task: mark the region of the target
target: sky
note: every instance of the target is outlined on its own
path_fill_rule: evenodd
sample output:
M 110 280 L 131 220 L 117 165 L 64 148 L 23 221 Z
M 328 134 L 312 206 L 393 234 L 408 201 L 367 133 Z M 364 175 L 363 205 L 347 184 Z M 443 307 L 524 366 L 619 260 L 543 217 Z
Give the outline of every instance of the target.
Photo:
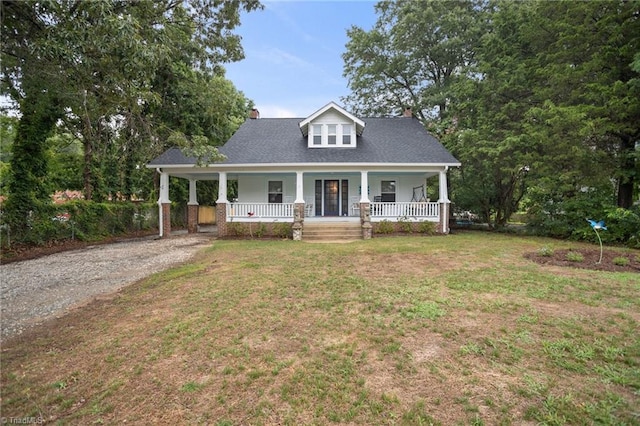
M 352 25 L 368 30 L 372 28 L 376 20 L 373 0 L 321 0 L 281 1 L 262 1 L 265 7 L 262 11 L 242 13 L 240 26 L 234 31 L 241 36 L 246 59 L 226 65 L 226 76 L 248 98 L 253 100 L 262 118 L 307 117 L 331 101 L 342 104 L 339 97 L 349 95 L 347 79 L 343 77 L 343 55 L 348 40 L 346 32 Z

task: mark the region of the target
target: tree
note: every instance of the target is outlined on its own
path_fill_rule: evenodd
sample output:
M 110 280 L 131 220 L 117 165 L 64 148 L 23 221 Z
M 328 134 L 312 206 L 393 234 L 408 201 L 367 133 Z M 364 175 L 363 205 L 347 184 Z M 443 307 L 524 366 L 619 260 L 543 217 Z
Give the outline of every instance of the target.
M 480 1 L 431 1 L 382 1 L 376 4 L 376 11 L 380 16 L 370 32 L 354 26 L 347 33 L 349 39 L 346 53 L 342 56 L 345 62 L 344 74 L 353 93 L 342 100 L 354 111 L 361 114 L 386 115 L 397 113 L 408 105 L 425 124 L 445 119 L 450 95 L 450 86 L 473 60 L 475 42 L 482 32 Z
M 153 85 L 158 69 L 170 62 L 174 56 L 182 58 L 186 66 L 196 68 L 206 75 L 220 74 L 220 63 L 241 59 L 242 55 L 240 38 L 230 32 L 239 22 L 240 9 L 249 11 L 261 7 L 256 0 L 221 2 L 216 0 L 160 1 L 127 1 L 111 0 L 98 2 L 82 1 L 3 1 L 1 5 L 3 42 L 2 47 L 2 93 L 14 99 L 19 104 L 21 117 L 13 147 L 12 172 L 21 179 L 11 179 L 10 210 L 14 210 L 16 220 L 33 210 L 37 200 L 45 201 L 49 194 L 43 179 L 46 174 L 46 141 L 58 119 L 64 119 L 67 129 L 82 140 L 84 155 L 84 181 L 86 197 L 91 199 L 95 187 L 100 187 L 100 176 L 94 173 L 107 155 L 143 152 L 156 138 L 153 117 L 145 116 L 151 106 L 157 105 L 161 100 Z M 114 149 L 114 140 L 128 140 L 123 152 Z M 137 155 L 126 155 L 128 167 L 141 157 Z M 177 42 L 178 35 L 184 38 Z
M 497 0 L 485 2 L 380 2 L 375 8 L 381 15 L 371 32 L 352 27 L 345 60 L 345 75 L 349 77 L 353 93 L 347 100 L 360 112 L 384 114 L 404 104 L 412 106 L 427 127 L 436 133 L 462 163 L 462 169 L 452 171 L 452 198 L 458 207 L 479 212 L 493 226 L 503 226 L 524 200 L 542 212 L 551 204 L 577 195 L 586 188 L 598 189 L 600 201 L 615 193 L 610 202 L 626 208 L 631 207 L 640 174 L 636 145 L 640 137 L 640 94 L 638 50 L 640 43 L 640 15 L 637 1 L 550 2 L 546 1 L 513 2 Z M 617 184 L 614 192 L 609 182 L 613 179 Z
M 636 1 L 613 1 L 571 2 L 536 2 L 537 28 L 537 38 L 550 40 L 543 46 L 536 46 L 540 61 L 539 72 L 547 83 L 539 88 L 540 94 L 560 106 L 584 116 L 580 126 L 591 134 L 590 148 L 607 153 L 613 161 L 610 177 L 617 181 L 617 206 L 628 209 L 632 207 L 637 180 L 640 178 L 640 164 L 635 146 L 640 137 L 640 88 L 637 83 L 640 71 L 633 68 L 634 56 L 638 54 L 640 42 L 640 4 Z

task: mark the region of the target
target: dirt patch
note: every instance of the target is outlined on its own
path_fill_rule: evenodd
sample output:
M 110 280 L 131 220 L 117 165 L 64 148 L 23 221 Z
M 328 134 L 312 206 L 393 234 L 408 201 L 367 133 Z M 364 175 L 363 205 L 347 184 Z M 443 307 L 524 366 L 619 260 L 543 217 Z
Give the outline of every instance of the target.
M 542 250 L 535 252 L 524 253 L 524 257 L 535 262 L 540 264 L 613 272 L 633 272 L 640 273 L 640 252 L 629 251 L 603 250 L 601 262 L 600 259 L 600 249 L 560 249 L 548 251 Z

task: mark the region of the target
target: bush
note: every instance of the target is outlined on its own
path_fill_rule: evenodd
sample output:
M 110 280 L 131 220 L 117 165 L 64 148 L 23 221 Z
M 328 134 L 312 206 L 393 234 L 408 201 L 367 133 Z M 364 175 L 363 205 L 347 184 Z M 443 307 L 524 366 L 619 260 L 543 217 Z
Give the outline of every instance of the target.
M 586 219 L 605 220 L 607 231 L 598 232 L 602 241 L 608 243 L 626 244 L 631 247 L 640 248 L 640 206 L 635 206 L 630 209 L 625 209 L 612 206 L 606 191 L 590 190 L 580 192 L 569 198 L 558 197 L 554 198 L 550 196 L 546 198 L 542 196 L 531 205 L 528 211 L 527 228 L 535 234 L 559 238 L 567 238 L 597 242 L 597 237 Z
M 266 231 L 266 227 L 264 223 L 260 222 L 254 234 L 257 238 L 261 238 L 265 235 Z
M 428 235 L 434 235 L 436 232 L 436 226 L 437 226 L 435 222 L 425 221 L 423 221 L 419 223 L 418 228 L 418 232 Z
M 568 253 L 567 251 L 566 258 L 567 260 L 573 262 L 580 262 L 584 261 L 584 257 L 581 253 L 573 251 L 569 251 Z
M 227 225 L 227 232 L 229 236 L 241 236 L 248 235 L 248 231 L 247 228 L 244 223 L 236 222 L 232 222 Z
M 626 257 L 615 257 L 612 261 L 613 264 L 619 266 L 627 266 L 630 264 L 630 260 Z
M 152 203 L 114 202 L 103 203 L 81 200 L 76 200 L 58 205 L 48 203 L 38 205 L 37 209 L 31 212 L 23 223 L 2 223 L 3 234 L 8 240 L 3 240 L 3 244 L 18 243 L 33 245 L 41 245 L 56 241 L 75 239 L 90 241 L 98 240 L 108 236 L 148 229 L 157 225 L 153 212 L 156 205 Z
M 543 257 L 552 257 L 554 253 L 554 251 L 551 247 L 547 246 L 544 246 L 538 250 L 538 254 Z
M 408 233 L 412 233 L 413 231 L 413 226 L 412 222 L 411 222 L 405 218 L 399 218 L 397 222 L 397 226 L 400 231 L 401 232 Z
M 389 221 L 385 219 L 378 223 L 378 225 L 376 228 L 376 232 L 382 234 L 390 234 L 394 232 L 395 232 L 395 228 L 393 224 Z
M 282 222 L 274 224 L 273 229 L 273 233 L 276 237 L 283 238 L 292 238 L 292 225 L 289 223 L 283 223 Z

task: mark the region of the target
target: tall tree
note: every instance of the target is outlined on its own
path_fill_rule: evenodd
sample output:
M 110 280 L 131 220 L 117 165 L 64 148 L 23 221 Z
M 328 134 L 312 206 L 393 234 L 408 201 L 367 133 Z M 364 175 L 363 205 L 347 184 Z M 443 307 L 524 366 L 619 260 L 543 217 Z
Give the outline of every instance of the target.
M 64 118 L 69 128 L 83 140 L 85 160 L 85 190 L 87 198 L 91 198 L 97 180 L 92 171 L 97 170 L 96 154 L 109 152 L 108 145 L 124 131 L 144 137 L 130 138 L 130 142 L 147 143 L 153 139 L 153 126 L 143 115 L 148 106 L 160 103 L 160 96 L 154 91 L 153 80 L 161 64 L 170 62 L 172 57 L 188 54 L 187 66 L 196 67 L 211 76 L 218 71 L 221 63 L 242 58 L 240 38 L 231 32 L 238 23 L 241 8 L 248 11 L 261 7 L 256 0 L 221 2 L 217 0 L 157 1 L 146 0 L 135 2 L 115 0 L 97 2 L 96 1 L 2 1 L 3 60 L 2 69 L 3 92 L 18 101 L 21 111 L 21 122 L 14 146 L 14 161 L 19 161 L 18 151 L 40 151 L 49 132 L 58 119 Z M 30 123 L 43 132 L 38 138 L 24 137 L 22 122 Z M 176 42 L 175 34 L 188 34 L 188 46 Z M 30 105 L 38 105 L 37 110 L 47 112 L 38 116 Z M 26 167 L 36 170 L 36 165 L 24 162 Z M 117 121 L 127 124 L 118 129 Z M 13 173 L 25 173 L 17 167 Z M 47 191 L 39 190 L 40 198 Z M 139 146 L 128 146 L 137 151 Z M 16 187 L 12 194 L 21 191 Z
M 369 32 L 354 26 L 347 33 L 349 39 L 344 59 L 344 74 L 353 93 L 342 100 L 355 112 L 373 115 L 387 115 L 400 112 L 404 106 L 409 106 L 424 123 L 445 119 L 449 100 L 450 85 L 469 63 L 473 61 L 474 48 L 477 38 L 482 34 L 480 1 L 472 0 L 449 1 L 427 0 L 419 1 L 380 1 L 375 7 L 379 17 L 374 27 Z
M 637 83 L 640 74 L 633 67 L 634 57 L 640 49 L 640 1 L 610 0 L 606 1 L 576 2 L 569 1 L 555 2 L 536 2 L 536 27 L 531 42 L 538 53 L 540 61 L 538 72 L 546 83 L 538 88 L 540 97 L 552 100 L 556 104 L 584 117 L 580 126 L 591 133 L 591 148 L 607 153 L 614 159 L 610 177 L 617 181 L 617 206 L 628 209 L 633 205 L 635 188 L 640 177 L 640 164 L 635 146 L 640 139 L 640 88 Z M 535 45 L 541 40 L 549 40 L 545 45 Z

